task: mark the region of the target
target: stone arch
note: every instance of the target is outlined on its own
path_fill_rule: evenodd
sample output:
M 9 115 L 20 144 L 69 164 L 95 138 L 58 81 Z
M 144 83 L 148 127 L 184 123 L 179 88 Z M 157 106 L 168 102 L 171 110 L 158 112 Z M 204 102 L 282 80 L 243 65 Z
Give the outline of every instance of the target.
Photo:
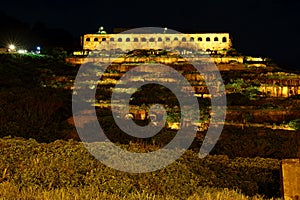
M 147 40 L 147 39 L 143 37 L 144 38 L 141 38 L 142 43 L 143 42 L 146 42 Z
M 122 42 L 122 38 L 118 38 L 118 42 Z
M 148 40 L 151 42 L 155 42 L 155 39 L 153 37 Z
M 86 41 L 89 42 L 90 40 L 90 38 L 86 38 Z
M 215 36 L 214 41 L 219 41 L 219 39 L 220 38 L 216 37 Z
M 157 40 L 158 42 L 162 42 L 162 38 L 160 36 Z
M 139 41 L 138 38 L 133 38 L 135 39 L 132 41 L 137 42 Z
M 291 87 L 289 89 L 289 96 L 291 96 L 296 95 L 294 93 L 294 89 L 295 88 Z
M 110 41 L 113 42 L 114 42 L 114 38 L 110 38 Z
M 126 42 L 130 42 L 130 38 L 126 38 Z
M 186 42 L 186 38 L 184 36 L 182 39 L 182 42 Z
M 178 37 L 176 37 L 175 36 L 174 41 L 178 41 Z
M 98 42 L 100 40 L 98 38 L 94 38 L 94 42 Z
M 168 36 L 166 39 L 167 42 L 170 42 L 170 38 Z
M 102 41 L 106 41 L 106 38 L 102 38 Z
M 198 37 L 198 41 L 200 42 L 204 41 L 202 39 L 202 37 Z
M 222 42 L 225 42 L 223 43 L 227 42 L 227 38 L 225 37 L 223 37 L 222 40 Z
M 190 40 L 190 42 L 194 42 L 194 37 L 191 37 Z
M 211 41 L 210 37 L 206 37 L 206 42 L 210 42 Z

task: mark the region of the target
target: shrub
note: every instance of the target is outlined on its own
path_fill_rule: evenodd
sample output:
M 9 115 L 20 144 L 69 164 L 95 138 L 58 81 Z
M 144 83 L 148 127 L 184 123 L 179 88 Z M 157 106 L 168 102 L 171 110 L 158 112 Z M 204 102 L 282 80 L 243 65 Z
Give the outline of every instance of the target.
M 296 130 L 300 129 L 300 119 L 297 119 L 293 120 L 288 123 L 289 127 L 290 127 Z
M 17 89 L 5 90 L 0 91 L 0 135 L 1 137 L 10 135 L 19 137 L 30 138 L 34 138 L 39 141 L 47 142 L 62 138 L 63 130 L 70 128 L 66 123 L 66 119 L 71 115 L 70 101 L 71 97 L 69 92 L 62 91 L 46 88 L 39 88 L 28 90 L 20 88 L 15 88 Z
M 232 126 L 226 126 L 223 130 L 221 135 L 217 143 L 211 153 L 214 154 L 223 154 L 227 155 L 231 158 L 240 157 L 248 157 L 255 158 L 253 157 L 272 158 L 280 159 L 297 158 L 297 148 L 296 131 L 291 131 L 287 132 L 283 130 L 264 129 L 261 128 L 247 127 L 243 130 Z
M 20 191 L 30 188 L 35 188 L 43 190 L 48 190 L 66 188 L 71 189 L 75 187 L 81 190 L 86 187 L 98 188 L 98 192 L 112 194 L 124 197 L 128 195 L 142 191 L 150 195 L 161 195 L 165 196 L 169 195 L 181 199 L 186 199 L 190 196 L 200 191 L 203 191 L 203 187 L 227 188 L 240 190 L 245 194 L 252 196 L 259 193 L 271 197 L 275 197 L 279 196 L 280 186 L 280 179 L 279 175 L 280 165 L 280 161 L 275 159 L 251 158 L 237 158 L 231 159 L 226 156 L 208 156 L 203 159 L 199 159 L 198 155 L 191 151 L 187 151 L 182 157 L 172 164 L 160 170 L 154 172 L 142 174 L 131 174 L 114 170 L 104 165 L 91 156 L 81 143 L 73 141 L 63 141 L 59 140 L 48 144 L 42 143 L 38 143 L 34 140 L 14 139 L 6 139 L 0 139 L 0 171 L 2 175 L 0 179 L 0 184 L 8 182 L 16 186 Z M 121 147 L 130 151 L 139 152 L 145 152 L 155 150 L 157 147 L 132 143 Z

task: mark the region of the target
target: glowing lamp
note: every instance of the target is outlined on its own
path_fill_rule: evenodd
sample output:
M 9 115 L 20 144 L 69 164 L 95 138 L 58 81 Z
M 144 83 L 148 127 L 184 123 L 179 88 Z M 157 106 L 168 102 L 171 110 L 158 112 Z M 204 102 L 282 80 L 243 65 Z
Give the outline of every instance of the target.
M 9 50 L 14 51 L 16 49 L 15 45 L 11 44 L 9 46 Z
M 27 53 L 27 50 L 23 49 L 21 49 L 17 51 L 18 53 L 23 54 Z

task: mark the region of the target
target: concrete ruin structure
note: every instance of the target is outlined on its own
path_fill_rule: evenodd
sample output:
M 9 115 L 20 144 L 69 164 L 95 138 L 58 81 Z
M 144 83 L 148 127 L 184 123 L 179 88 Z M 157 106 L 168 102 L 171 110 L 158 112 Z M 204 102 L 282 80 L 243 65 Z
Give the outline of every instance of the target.
M 125 51 L 135 49 L 164 49 L 167 47 L 177 47 L 179 46 L 188 47 L 195 44 L 200 47 L 203 51 L 218 51 L 227 50 L 231 48 L 232 44 L 229 33 L 209 33 L 181 34 L 171 34 L 167 33 L 155 34 L 124 34 L 86 34 L 82 37 L 82 41 L 83 50 L 102 50 L 102 45 L 104 50 L 111 49 L 119 49 Z M 119 44 L 122 43 L 122 45 Z
M 126 73 L 130 66 L 139 63 L 151 63 L 172 64 L 179 65 L 180 70 L 190 71 L 186 57 L 195 62 L 203 63 L 203 71 L 211 71 L 210 66 L 205 63 L 215 63 L 219 71 L 243 71 L 251 68 L 256 69 L 263 68 L 267 68 L 267 58 L 245 56 L 241 55 L 233 48 L 230 33 L 136 33 L 131 33 L 123 32 L 115 34 L 106 33 L 102 28 L 98 33 L 86 34 L 81 37 L 82 51 L 74 52 L 72 57 L 66 58 L 66 62 L 76 65 L 81 65 L 84 63 L 113 63 L 118 66 L 115 70 L 121 74 Z M 256 77 L 260 79 L 260 91 L 266 96 L 271 97 L 288 98 L 300 94 L 300 84 L 298 75 L 284 74 L 274 74 L 271 72 L 263 77 Z M 208 93 L 207 88 L 202 85 L 194 85 L 195 92 L 203 96 Z M 186 73 L 188 80 L 199 81 L 203 79 L 199 75 L 192 73 Z M 134 50 L 144 50 L 149 51 L 145 54 L 131 53 Z M 168 53 L 162 54 L 163 50 Z M 209 53 L 209 56 L 204 55 Z
M 283 195 L 285 200 L 299 200 L 300 198 L 300 159 L 288 159 L 282 161 L 281 188 Z

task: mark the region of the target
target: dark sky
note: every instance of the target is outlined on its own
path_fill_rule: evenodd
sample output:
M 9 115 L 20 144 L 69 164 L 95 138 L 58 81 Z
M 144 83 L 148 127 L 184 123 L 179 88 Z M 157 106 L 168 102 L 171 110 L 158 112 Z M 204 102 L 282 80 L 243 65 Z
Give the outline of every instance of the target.
M 43 21 L 48 27 L 59 28 L 63 28 L 70 32 L 76 37 L 85 33 L 92 33 L 97 31 L 100 26 L 104 26 L 107 31 L 111 32 L 113 27 L 144 27 L 148 26 L 165 27 L 184 32 L 196 31 L 201 32 L 231 32 L 235 48 L 245 54 L 267 56 L 284 63 L 298 67 L 297 59 L 299 58 L 300 40 L 300 0 L 226 0 L 169 1 L 158 0 L 146 1 L 110 1 L 112 0 L 90 1 L 51 0 L 23 0 L 18 2 L 12 0 L 0 3 L 0 9 L 9 15 L 19 19 L 27 23 L 33 24 L 37 21 Z

